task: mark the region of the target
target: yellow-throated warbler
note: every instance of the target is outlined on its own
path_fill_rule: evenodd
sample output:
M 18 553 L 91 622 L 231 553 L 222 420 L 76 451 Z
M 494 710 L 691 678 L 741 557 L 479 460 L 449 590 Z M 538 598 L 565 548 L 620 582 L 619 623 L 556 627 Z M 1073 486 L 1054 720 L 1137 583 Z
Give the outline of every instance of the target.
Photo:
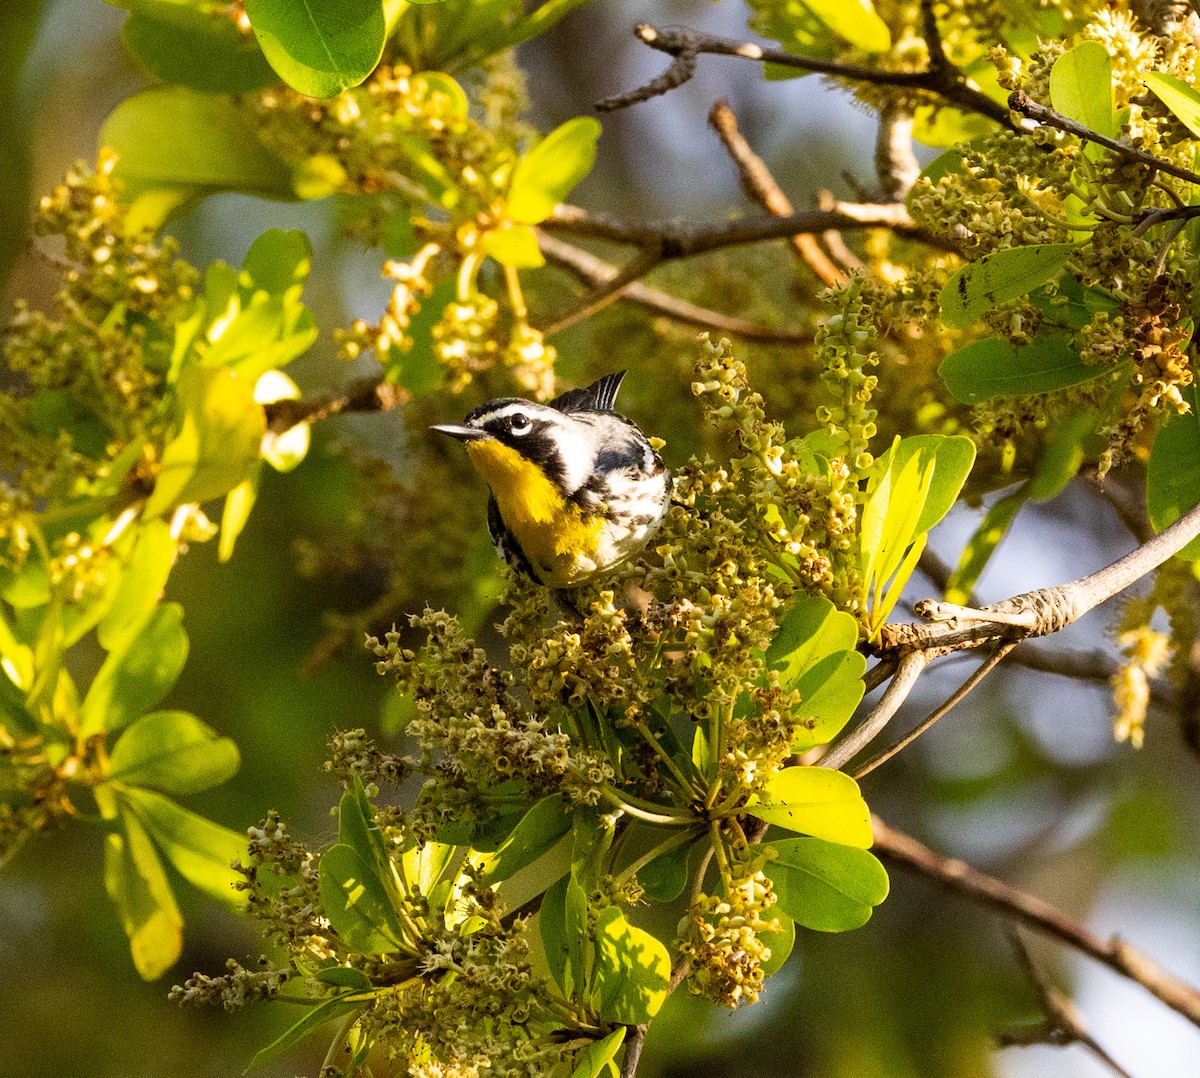
M 516 397 L 490 400 L 469 414 L 462 425 L 440 425 L 430 428 L 464 441 L 471 461 L 490 488 L 487 523 L 498 553 L 511 565 L 553 589 L 562 589 L 586 582 L 640 551 L 660 525 L 669 503 L 669 474 L 637 424 L 612 410 L 625 371 L 605 376 L 586 388 L 568 391 L 545 405 Z

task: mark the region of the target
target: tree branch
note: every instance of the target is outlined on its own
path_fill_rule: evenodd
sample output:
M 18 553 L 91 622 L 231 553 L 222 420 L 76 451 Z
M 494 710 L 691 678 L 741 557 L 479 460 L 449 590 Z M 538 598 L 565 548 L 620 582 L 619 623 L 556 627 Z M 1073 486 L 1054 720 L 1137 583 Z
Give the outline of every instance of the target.
M 1003 1031 L 996 1036 L 1000 1047 L 1040 1045 L 1066 1046 L 1078 1043 L 1090 1052 L 1120 1078 L 1132 1078 L 1095 1039 L 1088 1031 L 1078 1010 L 1071 1000 L 1050 983 L 1034 962 L 1024 938 L 1019 929 L 1014 927 L 1012 931 L 1013 943 L 1020 963 L 1027 977 L 1038 993 L 1046 1019 L 1034 1026 Z
M 379 375 L 356 380 L 340 393 L 309 398 L 280 400 L 264 405 L 269 430 L 277 434 L 283 433 L 302 423 L 312 423 L 343 412 L 374 412 L 391 410 L 407 400 L 407 392 L 394 384 L 384 381 Z
M 1158 567 L 1200 534 L 1200 505 L 1129 554 L 1097 572 L 1067 584 L 1026 593 L 975 610 L 927 599 L 915 605 L 917 615 L 933 621 L 934 625 L 890 624 L 881 628 L 879 654 L 918 648 L 936 655 L 982 646 L 997 640 L 1018 640 L 1055 633 Z
M 739 130 L 736 116 L 725 100 L 717 100 L 710 111 L 708 119 L 737 168 L 742 189 L 752 201 L 776 217 L 788 217 L 794 213 L 793 204 L 776 182 L 765 163 L 752 149 Z M 841 286 L 848 279 L 822 249 L 812 233 L 797 233 L 790 238 L 790 243 L 799 258 L 828 286 Z
M 564 233 L 631 244 L 657 254 L 660 261 L 688 258 L 720 249 L 778 239 L 786 239 L 799 233 L 882 228 L 941 250 L 957 253 L 959 248 L 946 237 L 931 234 L 914 223 L 903 204 L 834 202 L 831 208 L 792 214 L 786 217 L 756 216 L 715 224 L 696 224 L 670 221 L 634 224 L 606 214 L 597 214 L 569 205 L 560 205 L 543 224 L 543 228 Z
M 1033 101 L 1022 90 L 1012 92 L 1008 100 L 1009 108 L 1040 124 L 1053 127 L 1104 147 L 1121 156 L 1191 183 L 1200 183 L 1200 174 L 1173 164 L 1137 148 L 1103 135 L 1047 107 Z M 1170 215 L 1168 211 L 1153 211 L 1157 213 L 1168 213 L 1167 220 Z
M 1071 946 L 1141 986 L 1157 999 L 1196 1025 L 1200 1027 L 1200 991 L 1165 971 L 1150 957 L 1117 936 L 1103 940 L 1047 902 L 977 870 L 961 861 L 940 856 L 914 838 L 891 828 L 873 815 L 874 850 L 883 860 L 928 879 L 942 887 Z
M 836 745 L 818 762 L 820 766 L 838 770 L 882 731 L 906 699 L 929 662 L 929 657 L 919 649 L 904 653 L 897 669 L 883 696 L 864 720 L 845 738 Z
M 632 282 L 625 287 L 620 298 L 677 321 L 744 339 L 774 344 L 795 345 L 812 343 L 813 331 L 776 329 L 698 306 L 666 292 L 638 282 Z M 588 284 L 598 287 L 605 285 L 616 277 L 618 270 L 608 262 L 579 247 L 539 231 L 539 246 L 548 260 L 568 270 Z
M 1006 107 L 988 97 L 949 63 L 936 64 L 940 48 L 936 38 L 929 45 L 931 65 L 926 71 L 912 72 L 879 70 L 855 64 L 798 55 L 750 42 L 722 38 L 689 28 L 660 29 L 642 22 L 635 27 L 634 33 L 644 44 L 673 57 L 673 62 L 665 73 L 640 88 L 602 100 L 595 105 L 598 111 L 613 111 L 661 95 L 687 82 L 694 74 L 698 56 L 702 54 L 722 55 L 779 65 L 871 84 L 930 92 L 967 111 L 979 113 L 1005 126 L 1013 126 Z

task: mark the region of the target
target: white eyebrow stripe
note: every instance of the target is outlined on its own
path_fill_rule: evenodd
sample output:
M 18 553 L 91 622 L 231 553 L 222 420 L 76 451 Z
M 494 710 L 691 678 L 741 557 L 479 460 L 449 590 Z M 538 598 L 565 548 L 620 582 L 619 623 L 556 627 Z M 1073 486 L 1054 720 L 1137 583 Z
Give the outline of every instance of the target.
M 481 427 L 492 421 L 508 417 L 514 414 L 520 413 L 534 417 L 526 402 L 512 402 L 477 416 L 472 421 L 472 425 Z

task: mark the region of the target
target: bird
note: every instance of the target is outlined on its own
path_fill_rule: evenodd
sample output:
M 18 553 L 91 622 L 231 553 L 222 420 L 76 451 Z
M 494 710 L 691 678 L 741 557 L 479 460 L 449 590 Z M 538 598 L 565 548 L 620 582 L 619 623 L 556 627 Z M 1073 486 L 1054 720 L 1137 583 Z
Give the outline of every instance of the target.
M 557 593 L 593 581 L 641 551 L 660 527 L 668 509 L 671 487 L 669 472 L 641 428 L 613 408 L 625 370 L 604 376 L 585 388 L 569 390 L 545 404 L 514 397 L 491 399 L 472 411 L 461 424 L 434 425 L 430 429 L 464 442 L 471 463 L 490 488 L 487 512 L 488 526 L 498 555 L 512 567 Z

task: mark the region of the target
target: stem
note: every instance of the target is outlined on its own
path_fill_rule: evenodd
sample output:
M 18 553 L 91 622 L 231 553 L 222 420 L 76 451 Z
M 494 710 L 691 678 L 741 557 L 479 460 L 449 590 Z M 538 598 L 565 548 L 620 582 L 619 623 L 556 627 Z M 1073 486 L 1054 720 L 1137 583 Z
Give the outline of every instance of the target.
M 705 829 L 702 825 L 698 824 L 685 831 L 674 833 L 662 842 L 652 848 L 620 872 L 615 879 L 619 887 L 635 876 L 639 870 L 651 861 L 677 847 L 693 840 L 703 834 Z
M 686 827 L 695 824 L 695 817 L 691 815 L 670 814 L 641 808 L 626 799 L 633 795 L 624 795 L 608 786 L 600 786 L 598 792 L 606 801 L 629 815 L 646 822 L 665 826 Z M 656 809 L 664 806 L 655 806 Z

